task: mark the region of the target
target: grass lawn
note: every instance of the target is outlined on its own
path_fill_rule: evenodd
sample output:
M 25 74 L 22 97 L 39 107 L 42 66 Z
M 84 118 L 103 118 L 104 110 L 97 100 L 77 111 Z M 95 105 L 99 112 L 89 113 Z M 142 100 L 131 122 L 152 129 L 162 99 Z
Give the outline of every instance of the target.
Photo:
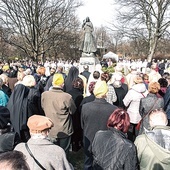
M 71 152 L 70 150 L 68 157 L 69 162 L 73 165 L 75 170 L 83 170 L 84 158 L 84 153 L 82 148 L 77 152 Z

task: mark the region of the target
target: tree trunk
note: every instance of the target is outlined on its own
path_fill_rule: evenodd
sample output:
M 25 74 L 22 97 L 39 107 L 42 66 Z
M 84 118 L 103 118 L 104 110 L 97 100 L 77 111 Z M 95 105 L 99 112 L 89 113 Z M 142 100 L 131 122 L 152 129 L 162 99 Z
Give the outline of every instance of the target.
M 149 56 L 148 54 L 147 61 L 150 62 L 151 62 L 156 49 L 158 40 L 158 36 L 154 36 L 153 40 L 154 38 L 153 42 L 150 43 Z M 152 40 L 151 39 L 151 41 L 152 41 Z

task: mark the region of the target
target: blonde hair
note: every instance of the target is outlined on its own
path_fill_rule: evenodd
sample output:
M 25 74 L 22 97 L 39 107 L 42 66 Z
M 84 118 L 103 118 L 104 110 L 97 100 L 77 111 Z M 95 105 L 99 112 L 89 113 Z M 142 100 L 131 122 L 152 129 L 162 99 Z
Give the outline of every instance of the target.
M 158 93 L 158 92 L 160 89 L 160 84 L 157 82 L 150 82 L 148 86 L 148 90 L 149 92 L 154 94 Z

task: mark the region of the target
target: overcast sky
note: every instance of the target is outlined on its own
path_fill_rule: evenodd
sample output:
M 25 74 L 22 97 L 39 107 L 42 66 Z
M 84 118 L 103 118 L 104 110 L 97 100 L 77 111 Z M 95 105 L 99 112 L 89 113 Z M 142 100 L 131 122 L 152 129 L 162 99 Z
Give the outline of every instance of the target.
M 78 11 L 78 15 L 81 21 L 83 22 L 84 19 L 88 16 L 92 22 L 94 27 L 100 27 L 102 25 L 104 26 L 108 24 L 108 22 L 109 22 L 113 21 L 114 15 L 114 11 L 113 0 L 83 0 L 84 4 L 84 6 L 80 7 Z

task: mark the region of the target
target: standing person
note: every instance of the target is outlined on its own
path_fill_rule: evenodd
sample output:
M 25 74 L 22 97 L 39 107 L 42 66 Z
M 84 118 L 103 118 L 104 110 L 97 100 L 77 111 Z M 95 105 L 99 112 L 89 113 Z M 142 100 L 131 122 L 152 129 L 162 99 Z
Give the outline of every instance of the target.
M 88 65 L 84 65 L 83 69 L 84 67 L 84 71 L 81 73 L 85 78 L 86 76 L 87 83 L 89 78 L 89 77 L 91 73 L 89 71 L 89 66 Z
M 168 81 L 164 78 L 160 78 L 158 81 L 159 85 L 160 83 L 160 88 L 157 95 L 159 96 L 157 97 L 162 97 L 163 98 L 166 93 L 168 85 Z
M 164 96 L 164 107 L 163 107 L 167 115 L 168 120 L 168 124 L 170 127 L 170 75 L 168 76 L 167 77 L 168 85 L 167 90 Z
M 83 104 L 96 100 L 95 99 L 94 93 L 93 93 L 96 82 L 91 82 L 89 85 L 89 92 L 92 94 L 90 96 L 86 96 L 85 99 L 84 97 L 80 105 L 79 110 L 81 111 Z
M 36 68 L 36 73 L 33 75 L 35 79 L 36 83 L 36 86 L 39 90 L 41 94 L 44 92 L 44 88 L 46 85 L 48 79 L 45 74 L 46 70 L 46 68 L 42 66 L 38 66 L 37 70 Z
M 162 76 L 164 72 L 165 68 L 165 62 L 166 61 L 162 60 L 161 61 L 158 65 L 159 70 L 159 74 Z
M 85 53 L 89 53 L 87 54 L 94 53 L 98 50 L 97 49 L 96 43 L 94 37 L 92 33 L 94 30 L 92 22 L 91 22 L 89 17 L 86 17 L 86 18 L 83 23 L 82 27 L 83 31 L 83 35 L 82 42 L 80 48 L 80 50 L 84 52 Z
M 28 113 L 28 100 L 29 88 L 23 85 L 24 84 L 19 84 L 17 85 L 16 85 L 9 99 L 9 101 L 7 105 L 8 110 L 9 108 L 10 114 L 10 119 L 12 126 L 14 130 L 14 131 L 18 133 L 22 141 L 25 142 L 30 138 L 28 126 L 27 128 L 27 121 L 29 116 Z
M 112 105 L 106 101 L 106 94 L 108 90 L 108 86 L 105 81 L 98 80 L 100 81 L 96 82 L 95 87 L 93 92 L 95 96 L 96 97 L 94 101 L 87 103 L 82 106 L 81 119 L 81 124 L 83 131 L 83 141 L 85 156 L 84 170 L 91 170 L 92 168 L 93 159 L 91 149 L 91 145 L 96 132 L 99 130 L 106 130 L 107 128 L 106 123 L 107 125 L 107 121 L 112 112 L 117 108 L 116 106 Z
M 144 128 L 147 129 L 149 129 L 150 128 L 149 123 L 149 118 L 148 116 L 150 111 L 156 109 L 163 108 L 164 104 L 164 102 L 163 98 L 159 98 L 158 99 L 157 94 L 160 88 L 160 84 L 157 82 L 151 82 L 150 84 L 149 82 L 148 91 L 149 92 L 148 95 L 146 97 L 141 99 L 140 101 L 139 112 L 142 118 L 141 124 L 140 126 L 139 135 L 143 133 L 144 132 Z
M 143 78 L 144 83 L 147 89 L 148 89 L 149 79 L 149 78 L 148 74 L 143 74 L 142 78 Z
M 138 76 L 137 75 L 134 79 L 134 83 L 135 83 L 132 87 L 128 92 L 125 97 L 124 96 L 123 102 L 125 106 L 126 108 L 127 106 L 127 111 L 130 117 L 130 121 L 131 125 L 128 132 L 128 138 L 132 141 L 134 141 L 136 137 L 138 132 L 137 133 L 136 127 L 138 123 L 141 119 L 141 116 L 139 112 L 139 107 L 141 98 L 147 97 L 146 96 L 148 92 L 144 83 L 143 82 L 142 78 Z
M 57 68 L 56 72 L 62 74 L 64 79 L 65 80 L 67 76 L 65 72 L 64 74 L 64 72 L 63 68 L 64 70 L 63 66 L 57 66 Z
M 71 137 L 72 139 L 71 144 L 72 142 L 72 149 L 73 151 L 77 151 L 81 148 L 82 142 L 82 131 L 80 117 L 81 116 L 80 113 L 81 113 L 79 109 L 80 103 L 82 102 L 83 98 L 83 81 L 82 79 L 78 77 L 77 79 L 73 80 L 72 84 L 73 88 L 72 90 L 68 91 L 68 92 L 72 97 L 74 101 L 77 108 L 75 112 L 72 116 L 73 123 L 73 127 L 74 131 Z
M 90 74 L 87 85 L 86 94 L 86 96 L 90 96 L 91 93 L 89 91 L 89 89 L 88 89 L 91 82 L 97 82 L 99 80 L 100 76 L 103 72 L 101 70 L 101 72 L 96 70 L 95 72 L 94 70 L 94 72 Z
M 132 65 L 131 68 L 131 72 L 127 74 L 125 78 L 127 80 L 125 80 L 128 86 L 128 89 L 132 89 L 131 88 L 135 83 L 134 82 L 134 78 L 136 78 L 137 74 L 137 67 L 134 65 Z
M 128 91 L 128 87 L 127 84 L 121 82 L 121 81 L 123 77 L 122 73 L 119 72 L 115 73 L 113 79 L 113 83 L 111 84 L 114 88 L 117 98 L 117 100 L 112 103 L 118 107 L 126 109 L 125 108 L 125 104 L 124 106 L 123 100 L 126 95 Z
M 52 120 L 47 117 L 38 115 L 32 115 L 28 120 L 27 126 L 28 125 L 31 137 L 28 141 L 27 143 L 21 143 L 16 146 L 14 150 L 19 151 L 20 151 L 26 156 L 26 160 L 31 170 L 33 170 L 42 169 L 33 158 L 31 155 L 32 154 L 43 168 L 47 170 L 71 170 L 72 166 L 68 163 L 64 150 L 60 147 L 56 145 L 55 145 L 49 140 L 48 135 L 50 130 L 54 125 L 52 121 Z
M 73 80 L 74 80 L 78 77 L 79 73 L 79 71 L 76 67 L 72 66 L 69 71 L 68 74 L 68 75 L 64 82 L 64 91 L 67 92 L 71 90 L 73 88 L 72 85 Z
M 152 110 L 149 114 L 149 122 L 151 129 L 143 134 L 138 136 L 135 141 L 135 144 L 137 148 L 137 152 L 140 168 L 140 170 L 169 170 L 170 166 L 170 127 L 166 126 L 168 121 L 167 122 L 167 117 L 165 112 L 161 109 L 155 109 L 157 110 Z
M 9 98 L 7 95 L 2 89 L 3 83 L 3 81 L 0 77 L 0 106 L 7 106 L 7 105 Z
M 67 93 L 63 92 L 63 90 L 64 80 L 62 75 L 57 73 L 58 74 L 54 74 L 53 79 L 53 83 L 52 81 L 53 87 L 48 91 L 46 91 L 42 93 L 41 104 L 46 116 L 50 118 L 54 123 L 54 128 L 50 131 L 49 136 L 53 142 L 63 148 L 66 152 L 67 153 L 68 152 L 71 141 L 71 136 L 73 133 L 73 127 L 71 114 L 72 116 L 76 110 L 76 107 L 71 95 Z
M 11 133 L 10 118 L 10 114 L 9 110 L 5 107 L 4 106 L 0 106 L 0 153 L 6 152 L 8 151 L 12 151 L 16 145 L 17 144 L 20 142 L 19 137 L 17 134 L 13 133 Z
M 128 114 L 125 110 L 121 109 L 116 109 L 110 116 L 107 122 L 107 124 L 108 130 L 101 130 L 97 132 L 94 138 L 92 145 L 92 151 L 94 159 L 93 165 L 93 169 L 96 170 L 136 170 L 137 168 L 137 159 L 136 148 L 134 144 L 129 140 L 127 138 L 126 134 L 130 125 L 130 119 Z
M 157 70 L 157 63 L 153 63 L 151 66 L 151 70 L 149 74 L 148 73 L 149 78 L 149 82 L 158 82 L 158 81 L 161 77 L 161 76 Z
M 44 115 L 44 112 L 41 106 L 41 94 L 38 88 L 36 87 L 36 83 L 35 78 L 31 75 L 26 75 L 23 79 L 22 84 L 29 88 L 28 99 L 28 113 L 29 117 L 35 114 L 40 115 Z
M 9 85 L 8 80 L 8 76 L 5 74 L 1 74 L 0 77 L 3 81 L 2 90 L 3 90 L 5 94 L 7 94 L 8 97 L 10 97 L 11 93 L 12 93 L 10 88 Z

